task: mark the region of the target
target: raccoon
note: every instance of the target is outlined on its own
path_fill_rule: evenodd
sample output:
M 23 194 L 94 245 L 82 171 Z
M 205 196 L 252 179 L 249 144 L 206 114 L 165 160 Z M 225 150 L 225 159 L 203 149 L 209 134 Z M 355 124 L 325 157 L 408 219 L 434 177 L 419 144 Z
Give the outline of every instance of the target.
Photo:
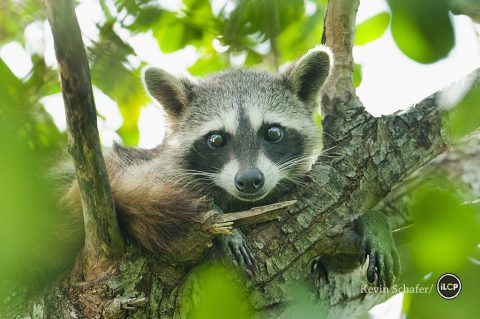
M 202 79 L 191 79 L 174 76 L 159 68 L 147 68 L 144 73 L 144 84 L 151 97 L 159 102 L 165 113 L 168 125 L 163 143 L 154 149 L 126 148 L 116 145 L 104 153 L 112 193 L 120 226 L 125 235 L 138 243 L 153 254 L 175 258 L 177 239 L 188 234 L 199 221 L 200 213 L 208 210 L 204 198 L 209 198 L 226 213 L 275 202 L 299 185 L 319 156 L 320 139 L 313 115 L 319 105 L 319 92 L 328 77 L 333 64 L 332 52 L 324 46 L 317 46 L 279 74 L 247 69 L 235 69 L 213 74 Z M 388 221 L 381 212 L 369 211 L 356 221 L 355 226 L 362 243 L 359 253 L 362 264 L 369 257 L 367 277 L 370 281 L 377 280 L 377 285 L 391 285 L 400 272 L 399 260 Z M 241 232 L 236 229 L 233 234 L 216 237 L 216 252 L 232 261 L 253 277 L 258 271 L 253 255 Z M 81 201 L 74 175 L 73 164 L 68 164 L 61 179 L 67 182 L 62 191 L 62 201 L 74 215 L 78 225 L 82 221 Z M 321 256 L 312 262 L 312 269 L 325 278 L 326 271 L 337 270 L 339 262 L 357 257 L 342 258 Z
M 311 168 L 319 153 L 319 140 L 318 129 L 313 119 L 313 114 L 318 108 L 319 91 L 328 76 L 333 60 L 330 50 L 322 45 L 313 49 L 283 72 L 276 75 L 254 70 L 238 69 L 214 74 L 198 81 L 175 77 L 160 69 L 152 68 L 146 70 L 144 74 L 145 85 L 150 95 L 161 104 L 172 124 L 170 133 L 166 136 L 163 148 L 170 156 L 169 160 L 175 166 L 173 179 L 180 171 L 179 183 L 188 183 L 189 187 L 209 197 L 225 212 L 232 212 L 273 202 L 293 188 Z M 239 264 L 254 266 L 254 262 L 241 234 L 237 230 L 234 235 L 223 236 L 224 247 L 230 247 Z M 161 161 L 163 166 L 164 158 L 153 159 L 152 164 Z
M 184 235 L 205 207 L 199 198 L 206 196 L 226 213 L 273 202 L 293 188 L 311 168 L 319 153 L 319 133 L 312 116 L 318 106 L 319 91 L 327 78 L 333 63 L 331 50 L 319 45 L 279 74 L 245 69 L 236 69 L 214 74 L 202 79 L 190 79 L 176 77 L 159 68 L 147 68 L 144 73 L 144 83 L 148 92 L 161 106 L 166 114 L 168 129 L 163 143 L 153 150 L 123 148 L 117 145 L 104 154 L 120 226 L 125 233 L 153 253 L 162 253 L 170 251 L 174 237 Z M 256 273 L 255 261 L 240 231 L 236 230 L 233 235 L 225 235 L 217 238 L 217 247 L 234 256 L 234 261 L 250 273 Z M 81 212 L 81 203 L 78 188 L 74 180 L 63 199 L 73 211 Z

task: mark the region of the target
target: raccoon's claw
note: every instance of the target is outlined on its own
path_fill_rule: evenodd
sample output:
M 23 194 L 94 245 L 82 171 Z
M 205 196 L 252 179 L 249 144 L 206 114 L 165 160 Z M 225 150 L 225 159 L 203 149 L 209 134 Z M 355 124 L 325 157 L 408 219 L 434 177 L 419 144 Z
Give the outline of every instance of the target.
M 221 245 L 226 254 L 231 256 L 234 264 L 244 270 L 250 277 L 254 278 L 258 273 L 258 269 L 253 255 L 241 232 L 235 229 L 232 235 L 226 235 L 222 236 Z
M 377 247 L 370 242 L 366 241 L 362 250 L 362 261 L 364 262 L 367 255 L 369 259 L 367 270 L 367 278 L 370 283 L 374 283 L 376 280 L 376 285 L 380 287 L 390 287 L 393 285 L 394 279 L 399 277 L 400 273 L 400 263 L 398 254 L 395 248 L 385 252 L 382 246 Z
M 360 261 L 363 265 L 368 255 L 367 280 L 373 284 L 376 280 L 376 285 L 380 287 L 391 287 L 395 279 L 400 276 L 400 259 L 393 240 L 390 229 L 386 221 L 385 217 L 377 216 L 373 218 L 367 215 L 363 223 L 362 238 Z

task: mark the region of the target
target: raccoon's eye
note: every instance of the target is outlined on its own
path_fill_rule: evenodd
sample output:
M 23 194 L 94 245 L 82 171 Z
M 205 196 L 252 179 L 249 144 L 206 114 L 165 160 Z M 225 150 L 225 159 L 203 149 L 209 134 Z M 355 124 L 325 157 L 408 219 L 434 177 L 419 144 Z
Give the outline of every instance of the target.
M 213 133 L 211 133 L 207 138 L 207 143 L 209 147 L 214 149 L 217 148 L 224 146 L 226 143 L 226 141 L 224 137 L 221 133 L 217 132 Z
M 265 137 L 264 137 L 266 141 L 276 143 L 274 142 L 279 142 L 283 137 L 284 134 L 283 129 L 277 126 L 272 126 L 268 128 L 265 133 Z

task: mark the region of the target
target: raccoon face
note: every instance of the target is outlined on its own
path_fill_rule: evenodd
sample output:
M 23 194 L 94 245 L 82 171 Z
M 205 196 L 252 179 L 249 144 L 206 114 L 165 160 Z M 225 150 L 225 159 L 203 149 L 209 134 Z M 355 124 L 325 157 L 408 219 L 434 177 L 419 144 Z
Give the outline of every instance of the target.
M 271 122 L 260 120 L 256 128 L 240 107 L 236 128 L 221 126 L 214 130 L 206 133 L 194 141 L 192 147 L 185 156 L 186 168 L 206 178 L 204 185 L 209 183 L 213 186 L 242 201 L 252 202 L 264 199 L 275 190 L 280 182 L 296 182 L 307 171 L 312 162 L 313 145 L 316 135 L 314 125 L 312 131 L 305 134 L 290 126 L 277 121 Z M 256 117 L 261 115 L 253 113 Z M 305 120 L 309 120 L 308 114 Z
M 280 75 L 273 75 L 263 72 L 240 69 L 214 74 L 196 83 L 189 80 L 177 78 L 159 69 L 148 69 L 145 73 L 145 82 L 150 94 L 159 101 L 174 124 L 172 131 L 166 138 L 166 142 L 178 153 L 185 174 L 191 176 L 204 192 L 216 198 L 232 198 L 244 202 L 263 202 L 275 194 L 279 195 L 301 181 L 305 173 L 309 171 L 318 154 L 319 138 L 312 114 L 318 105 L 318 93 L 328 75 L 332 61 L 330 51 L 324 47 L 318 47 L 311 51 Z

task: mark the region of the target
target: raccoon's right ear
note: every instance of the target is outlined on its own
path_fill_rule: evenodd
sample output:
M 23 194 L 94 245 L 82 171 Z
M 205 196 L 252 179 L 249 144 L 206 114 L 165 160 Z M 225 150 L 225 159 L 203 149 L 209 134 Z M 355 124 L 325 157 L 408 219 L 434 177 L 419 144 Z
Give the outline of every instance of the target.
M 159 68 L 149 67 L 144 72 L 144 82 L 147 90 L 150 95 L 161 104 L 168 116 L 179 117 L 188 105 L 192 95 L 192 90 L 195 84 L 187 79 L 177 77 Z
M 306 104 L 311 107 L 316 107 L 317 105 L 320 90 L 327 78 L 333 65 L 333 55 L 331 51 L 327 46 L 319 45 L 311 50 L 301 58 L 290 66 L 282 75 L 297 96 Z

